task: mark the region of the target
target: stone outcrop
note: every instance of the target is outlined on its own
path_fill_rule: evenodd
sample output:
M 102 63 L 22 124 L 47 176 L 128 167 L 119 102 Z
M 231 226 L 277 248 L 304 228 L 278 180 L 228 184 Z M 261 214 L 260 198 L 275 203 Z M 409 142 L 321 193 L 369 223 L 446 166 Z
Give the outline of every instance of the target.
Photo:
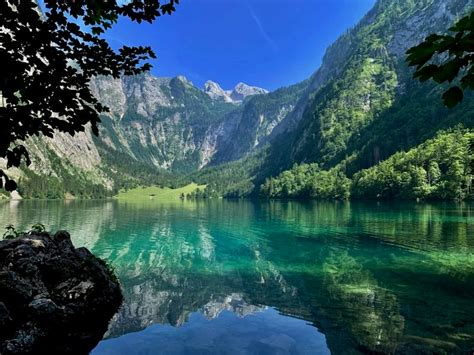
M 0 354 L 51 354 L 55 353 L 68 354 L 88 354 L 102 338 L 107 329 L 109 321 L 119 308 L 122 302 L 122 295 L 118 281 L 106 263 L 92 255 L 86 248 L 74 248 L 68 232 L 60 231 L 53 236 L 45 232 L 31 232 L 15 239 L 0 241 Z

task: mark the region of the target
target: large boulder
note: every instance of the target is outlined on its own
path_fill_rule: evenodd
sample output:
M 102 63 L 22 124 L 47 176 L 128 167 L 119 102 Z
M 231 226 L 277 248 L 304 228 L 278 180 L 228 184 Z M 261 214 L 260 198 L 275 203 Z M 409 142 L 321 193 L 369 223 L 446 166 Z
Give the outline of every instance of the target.
M 45 232 L 31 232 L 15 239 L 0 241 L 0 354 L 87 354 L 100 341 L 108 326 L 109 321 L 119 308 L 122 302 L 122 293 L 117 279 L 106 263 L 94 256 L 85 248 L 74 248 L 68 232 L 60 231 L 53 236 Z

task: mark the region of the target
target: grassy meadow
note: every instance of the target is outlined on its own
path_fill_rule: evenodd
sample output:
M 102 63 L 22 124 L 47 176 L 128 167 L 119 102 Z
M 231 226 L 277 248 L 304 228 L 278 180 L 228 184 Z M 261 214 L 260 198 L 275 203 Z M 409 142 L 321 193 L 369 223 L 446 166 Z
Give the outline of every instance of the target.
M 166 187 L 162 188 L 157 186 L 147 187 L 142 187 L 133 189 L 126 191 L 121 191 L 116 197 L 117 199 L 122 200 L 156 200 L 166 202 L 171 201 L 175 201 L 179 200 L 182 194 L 186 195 L 193 192 L 198 188 L 202 190 L 207 186 L 205 185 L 198 185 L 193 183 L 186 186 L 177 189 L 173 189 Z

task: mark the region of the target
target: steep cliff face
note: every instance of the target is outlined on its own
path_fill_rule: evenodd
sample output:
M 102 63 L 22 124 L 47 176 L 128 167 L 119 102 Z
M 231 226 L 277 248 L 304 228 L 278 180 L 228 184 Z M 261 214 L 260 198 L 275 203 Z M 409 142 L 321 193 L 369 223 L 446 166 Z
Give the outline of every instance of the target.
M 235 87 L 230 94 L 230 96 L 234 102 L 240 102 L 244 101 L 247 97 L 258 95 L 260 95 L 268 93 L 268 91 L 264 89 L 252 86 L 250 86 L 244 83 L 240 82 Z
M 219 147 L 212 161 L 213 165 L 239 159 L 251 152 L 262 147 L 268 143 L 272 143 L 277 136 L 279 132 L 283 131 L 283 127 L 292 128 L 291 120 L 298 121 L 298 114 L 295 108 L 297 108 L 307 88 L 308 82 L 305 82 L 285 88 L 280 89 L 265 95 L 260 95 L 250 98 L 240 107 L 227 116 L 227 120 L 234 123 L 230 136 L 222 136 L 218 142 Z
M 157 78 L 147 74 L 134 77 L 125 77 L 120 80 L 112 80 L 108 78 L 100 78 L 93 83 L 94 94 L 111 109 L 110 113 L 102 117 L 103 122 L 99 139 L 113 151 L 128 154 L 134 159 L 156 167 L 180 171 L 186 171 L 197 169 L 205 164 L 209 159 L 208 155 L 215 149 L 212 145 L 212 132 L 217 130 L 224 122 L 224 115 L 236 107 L 230 104 L 213 100 L 204 93 L 196 88 L 184 77 L 169 79 Z
M 270 93 L 263 89 L 240 83 L 231 91 L 225 91 L 216 83 L 210 81 L 206 83 L 203 91 L 199 90 L 184 77 L 169 79 L 156 78 L 148 74 L 134 77 L 127 77 L 117 80 L 106 78 L 98 78 L 92 85 L 95 95 L 105 104 L 111 108 L 111 112 L 102 118 L 102 130 L 99 140 L 112 150 L 130 155 L 134 159 L 162 168 L 179 172 L 187 172 L 200 169 L 210 164 L 216 164 L 238 159 L 269 142 L 277 135 L 273 134 L 293 112 L 307 86 L 307 82 Z

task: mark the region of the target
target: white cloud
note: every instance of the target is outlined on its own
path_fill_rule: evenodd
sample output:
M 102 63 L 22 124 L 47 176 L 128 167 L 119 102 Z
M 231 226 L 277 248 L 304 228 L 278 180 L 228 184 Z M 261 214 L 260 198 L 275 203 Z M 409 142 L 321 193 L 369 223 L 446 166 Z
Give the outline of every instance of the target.
M 258 28 L 260 33 L 269 46 L 275 51 L 278 49 L 276 44 L 274 40 L 270 37 L 264 28 L 259 18 L 248 3 L 247 2 L 247 6 L 251 16 Z

